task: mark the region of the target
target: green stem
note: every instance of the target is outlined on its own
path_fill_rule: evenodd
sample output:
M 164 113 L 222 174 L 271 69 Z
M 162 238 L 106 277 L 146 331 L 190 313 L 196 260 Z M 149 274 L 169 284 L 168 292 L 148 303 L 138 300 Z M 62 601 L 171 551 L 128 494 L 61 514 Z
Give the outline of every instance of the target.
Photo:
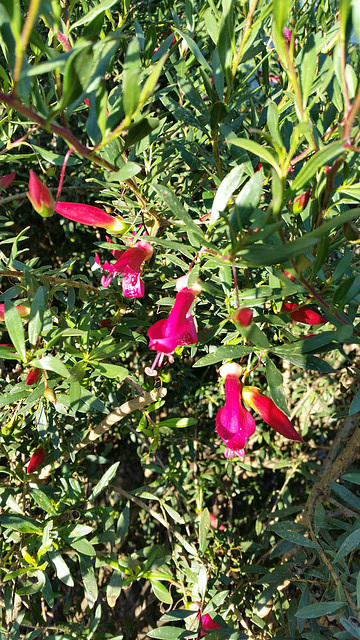
M 23 60 L 28 42 L 30 38 L 32 29 L 37 16 L 41 1 L 42 0 L 31 0 L 30 3 L 28 13 L 24 23 L 20 38 L 16 46 L 15 55 L 15 60 L 13 76 L 13 94 L 15 95 L 21 72 Z
M 247 17 L 246 24 L 242 36 L 240 44 L 235 57 L 233 61 L 230 78 L 230 85 L 228 91 L 229 95 L 236 75 L 237 70 L 244 48 L 246 42 L 248 38 L 254 15 L 257 5 L 258 0 L 251 0 L 249 10 Z

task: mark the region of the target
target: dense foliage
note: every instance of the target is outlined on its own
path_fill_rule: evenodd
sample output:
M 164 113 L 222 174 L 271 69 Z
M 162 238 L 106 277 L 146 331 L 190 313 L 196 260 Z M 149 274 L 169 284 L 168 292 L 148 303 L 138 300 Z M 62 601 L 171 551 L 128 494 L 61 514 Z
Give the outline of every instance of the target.
M 124 0 L 0 0 L 1 147 L 0 168 L 1 478 L 1 640 L 91 640 L 210 638 L 214 640 L 252 638 L 360 640 L 359 496 L 360 474 L 354 465 L 360 449 L 359 339 L 360 335 L 359 207 L 360 7 L 358 0 L 228 0 L 131 2 Z

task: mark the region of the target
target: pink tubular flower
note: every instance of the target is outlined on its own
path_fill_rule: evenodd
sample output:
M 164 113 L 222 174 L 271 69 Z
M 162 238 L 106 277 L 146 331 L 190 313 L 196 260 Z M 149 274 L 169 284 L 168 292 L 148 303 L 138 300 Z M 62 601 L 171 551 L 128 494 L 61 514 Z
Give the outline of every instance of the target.
M 222 366 L 220 370 L 220 375 L 225 377 L 225 384 L 226 404 L 218 412 L 216 418 L 216 430 L 218 434 L 223 440 L 226 446 L 225 453 L 226 458 L 237 456 L 241 457 L 245 455 L 244 448 L 250 436 L 254 433 L 256 428 L 254 419 L 241 402 L 241 383 L 239 378 L 242 374 L 242 369 L 237 363 L 230 363 Z
M 281 309 L 281 312 L 290 312 L 290 316 L 293 321 L 311 325 L 318 325 L 326 323 L 328 321 L 325 317 L 314 311 L 305 306 L 300 308 L 296 303 L 287 302 L 283 302 Z
M 210 512 L 210 525 L 211 527 L 220 531 L 222 531 L 226 530 L 226 528 L 222 523 L 219 527 L 218 524 L 218 519 L 214 514 Z
M 46 452 L 42 446 L 39 446 L 34 452 L 31 457 L 27 467 L 27 473 L 29 474 L 35 472 L 44 461 L 46 456 Z
M 51 217 L 54 212 L 54 202 L 52 196 L 50 192 L 46 186 L 36 175 L 33 171 L 30 171 L 29 184 L 28 183 L 29 190 L 27 195 L 35 210 L 43 217 Z
M 21 317 L 25 317 L 29 315 L 30 311 L 30 307 L 25 305 L 19 305 L 15 306 L 18 311 Z M 5 319 L 5 305 L 4 303 L 0 303 L 0 321 L 4 321 Z
M 37 368 L 31 368 L 27 376 L 25 381 L 25 385 L 30 386 L 34 384 L 38 381 L 41 376 L 41 370 Z
M 242 391 L 242 396 L 245 402 L 261 416 L 266 423 L 279 433 L 287 438 L 301 442 L 303 442 L 302 437 L 297 432 L 288 418 L 274 403 L 271 399 L 264 395 L 255 387 L 247 387 L 245 386 Z
M 117 259 L 115 263 L 111 264 L 106 261 L 102 266 L 98 254 L 95 255 L 95 262 L 103 269 L 108 272 L 108 276 L 102 276 L 101 282 L 104 287 L 108 287 L 112 279 L 120 273 L 123 274 L 122 288 L 125 297 L 132 298 L 141 298 L 144 294 L 144 284 L 140 277 L 142 263 L 150 259 L 153 253 L 153 248 L 150 243 L 143 241 L 139 241 L 132 247 L 123 252 L 116 250 L 112 252 Z
M 157 351 L 157 355 L 151 368 L 144 369 L 148 375 L 158 375 L 155 368 L 157 364 L 161 365 L 164 355 L 168 355 L 171 362 L 172 360 L 171 356 L 177 346 L 184 346 L 197 343 L 198 338 L 194 320 L 189 310 L 200 288 L 196 285 L 192 288 L 184 287 L 177 293 L 174 304 L 167 319 L 160 320 L 148 329 L 149 343 L 149 349 Z
M 232 315 L 232 317 L 233 321 L 242 327 L 246 327 L 250 325 L 252 320 L 253 314 L 253 310 L 249 308 L 244 307 L 236 310 Z
M 15 178 L 16 174 L 16 171 L 12 172 L 12 173 L 4 175 L 0 177 L 0 187 L 2 187 L 4 189 L 8 188 L 11 184 Z
M 119 217 L 115 218 L 103 210 L 95 206 L 68 202 L 58 202 L 55 207 L 55 211 L 64 217 L 76 222 L 96 227 L 103 228 L 119 233 L 125 233 L 129 226 Z

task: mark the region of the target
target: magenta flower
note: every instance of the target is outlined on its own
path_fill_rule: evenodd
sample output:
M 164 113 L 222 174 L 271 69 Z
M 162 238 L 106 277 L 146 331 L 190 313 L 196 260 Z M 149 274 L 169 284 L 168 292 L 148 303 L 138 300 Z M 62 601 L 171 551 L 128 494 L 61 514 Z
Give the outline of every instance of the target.
M 139 241 L 132 247 L 123 252 L 119 250 L 113 250 L 112 253 L 116 260 L 115 264 L 111 264 L 107 261 L 101 264 L 98 254 L 95 255 L 95 262 L 104 270 L 108 272 L 108 276 L 102 276 L 101 283 L 104 287 L 108 287 L 112 279 L 121 273 L 123 274 L 122 287 L 124 296 L 130 298 L 141 298 L 144 294 L 144 284 L 140 277 L 141 269 L 143 262 L 149 260 L 153 253 L 153 248 L 150 243 L 143 241 Z
M 256 428 L 254 419 L 243 405 L 241 399 L 241 392 L 242 386 L 239 378 L 242 374 L 242 368 L 235 363 L 231 363 L 223 365 L 220 370 L 220 374 L 225 377 L 225 382 L 226 404 L 218 412 L 216 418 L 216 430 L 218 434 L 223 440 L 226 446 L 225 453 L 225 458 L 230 458 L 237 455 L 241 457 L 245 455 L 244 448 L 250 436 L 254 433 Z
M 157 355 L 151 368 L 145 370 L 148 375 L 157 375 L 155 367 L 158 363 L 160 367 L 165 355 L 169 356 L 169 360 L 172 361 L 172 355 L 176 347 L 189 345 L 197 343 L 198 338 L 194 320 L 189 311 L 195 297 L 201 290 L 196 284 L 193 288 L 184 287 L 178 291 L 175 300 L 174 305 L 167 319 L 161 319 L 148 329 L 149 343 L 149 349 L 157 351 Z
M 291 41 L 292 35 L 291 31 L 286 27 L 284 29 L 284 35 L 285 41 L 287 45 L 290 45 Z
M 244 447 L 248 439 L 255 431 L 255 421 L 249 412 L 242 404 L 242 400 L 260 415 L 266 423 L 283 436 L 296 441 L 303 442 L 302 438 L 297 432 L 288 418 L 275 404 L 272 400 L 263 394 L 255 387 L 242 387 L 240 380 L 242 373 L 242 368 L 235 363 L 224 364 L 220 371 L 220 375 L 225 376 L 226 405 L 218 411 L 216 419 L 216 431 L 226 444 L 225 457 L 244 456 Z
M 76 222 L 96 227 L 108 229 L 118 233 L 124 233 L 130 227 L 119 217 L 115 218 L 105 211 L 97 207 L 90 205 L 67 202 L 58 202 L 55 207 L 55 211 L 64 217 Z

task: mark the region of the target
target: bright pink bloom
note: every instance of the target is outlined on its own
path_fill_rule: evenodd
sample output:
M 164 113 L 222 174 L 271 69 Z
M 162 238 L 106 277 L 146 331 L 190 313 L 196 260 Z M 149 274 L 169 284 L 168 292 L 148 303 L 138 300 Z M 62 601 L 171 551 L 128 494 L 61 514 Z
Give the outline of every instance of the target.
M 200 611 L 199 610 L 196 616 L 200 623 L 201 620 L 202 631 L 201 629 L 200 637 L 204 637 L 209 634 L 206 632 L 217 629 L 221 629 L 222 627 L 212 620 L 211 616 L 208 614 L 201 615 Z
M 287 438 L 301 442 L 303 442 L 302 437 L 297 432 L 288 418 L 274 403 L 271 399 L 264 395 L 255 387 L 247 387 L 245 386 L 242 391 L 242 397 L 246 403 L 258 413 L 266 423 L 279 433 Z
M 25 383 L 28 387 L 34 384 L 38 381 L 41 376 L 41 370 L 38 368 L 31 368 L 26 378 Z
M 242 327 L 246 327 L 250 325 L 252 320 L 253 314 L 253 310 L 249 308 L 244 307 L 238 309 L 232 314 L 232 318 L 234 321 L 236 323 Z
M 225 377 L 225 384 L 226 404 L 218 412 L 216 418 L 216 430 L 218 434 L 223 440 L 226 446 L 225 453 L 226 458 L 237 456 L 241 457 L 245 455 L 244 448 L 250 436 L 254 433 L 256 428 L 254 419 L 241 402 L 241 383 L 239 378 L 242 374 L 242 368 L 234 363 L 223 365 L 220 370 L 220 374 Z
M 198 338 L 194 320 L 189 310 L 195 298 L 196 292 L 192 289 L 186 287 L 177 292 L 174 305 L 167 319 L 161 319 L 148 329 L 149 343 L 149 349 L 157 351 L 157 355 L 151 369 L 147 368 L 145 372 L 149 375 L 157 375 L 155 368 L 156 364 L 161 365 L 164 355 L 168 355 L 171 361 L 171 355 L 175 350 L 177 346 L 184 346 L 197 343 Z
M 120 218 L 115 218 L 102 209 L 94 206 L 68 202 L 58 202 L 55 207 L 55 211 L 64 217 L 76 222 L 96 227 L 108 229 L 118 233 L 124 233 L 130 227 Z
M 153 253 L 153 248 L 150 243 L 143 241 L 139 241 L 132 247 L 123 252 L 116 250 L 112 252 L 117 259 L 115 263 L 111 264 L 106 261 L 102 266 L 98 254 L 95 255 L 95 262 L 103 269 L 108 272 L 108 276 L 102 276 L 101 282 L 104 287 L 108 287 L 112 279 L 120 273 L 123 273 L 122 287 L 124 296 L 130 298 L 141 298 L 144 294 L 144 284 L 140 277 L 142 263 L 150 259 Z
M 0 187 L 2 187 L 4 189 L 8 188 L 11 184 L 15 178 L 16 174 L 16 171 L 12 172 L 12 173 L 4 175 L 0 177 Z
M 18 311 L 21 317 L 25 317 L 29 315 L 30 311 L 30 307 L 25 305 L 19 305 L 15 307 Z M 4 321 L 5 319 L 5 305 L 4 303 L 0 303 L 0 321 Z
M 215 529 L 217 529 L 220 531 L 226 530 L 226 528 L 222 523 L 219 527 L 218 524 L 218 519 L 214 514 L 210 512 L 210 526 Z
M 296 303 L 287 302 L 283 302 L 281 309 L 281 312 L 290 312 L 290 316 L 293 321 L 311 325 L 319 325 L 328 322 L 326 318 L 318 313 L 310 309 L 306 306 L 300 308 Z
M 28 183 L 29 190 L 27 195 L 35 210 L 43 217 L 51 217 L 54 212 L 54 202 L 52 196 L 50 192 L 46 186 L 36 175 L 33 171 L 30 171 L 29 184 Z
M 35 472 L 44 461 L 46 457 L 46 453 L 43 447 L 39 446 L 34 452 L 31 457 L 27 467 L 27 473 L 29 474 Z

